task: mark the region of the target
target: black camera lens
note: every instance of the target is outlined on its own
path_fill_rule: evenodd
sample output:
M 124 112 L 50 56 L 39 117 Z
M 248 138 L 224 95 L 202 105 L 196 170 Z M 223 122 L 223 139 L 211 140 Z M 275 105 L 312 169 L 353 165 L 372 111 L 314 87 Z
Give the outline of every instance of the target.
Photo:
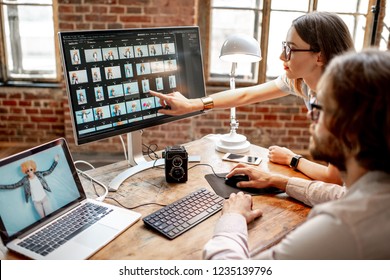
M 180 167 L 175 167 L 171 170 L 170 174 L 174 179 L 179 180 L 183 178 L 185 174 L 184 169 Z
M 172 160 L 173 167 L 174 166 L 181 166 L 183 162 L 182 158 L 178 156 L 175 156 Z

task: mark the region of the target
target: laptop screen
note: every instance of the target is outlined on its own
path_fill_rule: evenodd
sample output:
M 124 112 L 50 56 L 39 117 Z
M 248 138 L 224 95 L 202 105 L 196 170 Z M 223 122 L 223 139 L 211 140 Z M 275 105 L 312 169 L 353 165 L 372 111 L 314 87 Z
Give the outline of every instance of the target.
M 59 139 L 51 142 L 7 158 L 0 161 L 0 219 L 1 235 L 4 240 L 12 240 L 25 231 L 43 222 L 52 217 L 66 206 L 84 199 L 85 195 L 72 161 L 68 148 L 64 139 Z

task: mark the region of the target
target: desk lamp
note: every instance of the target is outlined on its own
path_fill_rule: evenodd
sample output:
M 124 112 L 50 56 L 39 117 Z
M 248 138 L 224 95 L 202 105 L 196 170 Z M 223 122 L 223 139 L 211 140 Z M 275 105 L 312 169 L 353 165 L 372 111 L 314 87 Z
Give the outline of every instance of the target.
M 231 62 L 232 66 L 230 74 L 230 89 L 235 90 L 235 73 L 238 62 L 256 62 L 261 60 L 261 53 L 259 43 L 254 38 L 244 34 L 233 34 L 228 37 L 221 48 L 220 59 L 224 61 Z M 250 143 L 244 135 L 237 134 L 236 131 L 239 125 L 236 118 L 236 108 L 232 107 L 230 110 L 230 126 L 231 128 L 230 133 L 222 135 L 216 145 L 216 150 L 221 152 L 238 153 L 244 153 L 248 151 L 250 147 Z

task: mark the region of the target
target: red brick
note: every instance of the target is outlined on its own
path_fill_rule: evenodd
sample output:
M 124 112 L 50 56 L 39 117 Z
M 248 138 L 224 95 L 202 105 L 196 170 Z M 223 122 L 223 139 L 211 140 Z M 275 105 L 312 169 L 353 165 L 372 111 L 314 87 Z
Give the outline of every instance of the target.
M 5 100 L 2 102 L 3 106 L 17 106 L 17 101 L 15 100 Z

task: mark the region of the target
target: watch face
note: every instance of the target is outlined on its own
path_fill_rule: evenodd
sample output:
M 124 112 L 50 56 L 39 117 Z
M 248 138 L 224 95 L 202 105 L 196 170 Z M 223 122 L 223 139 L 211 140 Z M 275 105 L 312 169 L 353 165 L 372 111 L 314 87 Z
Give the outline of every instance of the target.
M 299 162 L 299 159 L 302 157 L 300 156 L 294 156 L 291 161 L 290 166 L 294 168 L 296 168 Z

